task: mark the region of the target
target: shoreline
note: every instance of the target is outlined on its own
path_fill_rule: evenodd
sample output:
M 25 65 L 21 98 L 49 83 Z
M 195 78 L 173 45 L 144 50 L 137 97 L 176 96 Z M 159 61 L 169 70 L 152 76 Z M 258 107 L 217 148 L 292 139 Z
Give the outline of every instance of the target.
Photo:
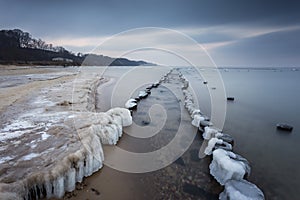
M 88 120 L 99 113 L 92 113 L 95 111 L 95 92 L 99 85 L 108 81 L 110 79 L 100 77 L 101 74 L 91 71 L 79 72 L 77 70 L 64 72 L 54 72 L 51 70 L 45 69 L 36 71 L 33 66 L 19 71 L 12 66 L 8 66 L 5 75 L 1 74 L 4 79 L 4 83 L 9 82 L 12 75 L 20 76 L 21 75 L 23 79 L 15 85 L 1 87 L 0 91 L 3 97 L 0 102 L 1 107 L 0 112 L 2 124 L 0 134 L 0 153 L 4 156 L 0 159 L 2 176 L 0 176 L 0 194 L 1 198 L 10 199 L 18 199 L 33 196 L 39 194 L 40 198 L 47 194 L 47 198 L 51 197 L 51 194 L 57 197 L 63 197 L 64 190 L 70 191 L 75 189 L 75 182 L 81 182 L 82 176 L 89 176 L 100 168 L 102 168 L 103 156 L 102 148 L 100 142 L 89 148 L 95 148 L 98 159 L 88 160 L 84 161 L 88 166 L 83 165 L 82 159 L 90 159 L 88 155 L 92 149 L 86 152 L 87 144 L 95 140 L 96 138 L 88 127 L 92 124 L 102 123 L 103 122 L 91 121 L 84 122 L 83 118 Z M 122 124 L 126 123 L 126 110 L 118 110 L 98 115 L 121 119 Z M 77 163 L 75 167 L 67 171 L 67 166 L 75 162 Z M 78 120 L 74 127 L 73 120 Z M 85 134 L 84 138 L 79 135 Z M 62 189 L 63 185 L 65 185 L 65 189 Z M 117 123 L 114 120 L 112 124 Z M 13 173 L 17 170 L 17 174 Z M 44 165 L 48 167 L 41 167 Z M 38 192 L 35 194 L 31 192 Z

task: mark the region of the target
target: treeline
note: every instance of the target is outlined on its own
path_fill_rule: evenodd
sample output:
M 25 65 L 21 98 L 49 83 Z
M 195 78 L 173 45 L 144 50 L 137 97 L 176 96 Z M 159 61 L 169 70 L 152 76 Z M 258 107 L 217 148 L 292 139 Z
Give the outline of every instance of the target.
M 115 66 L 129 66 L 148 65 L 151 64 L 143 61 L 135 61 L 129 60 L 125 58 L 113 58 L 106 56 L 99 55 L 83 54 L 79 53 L 76 55 L 73 53 L 60 46 L 53 46 L 52 44 L 48 44 L 44 41 L 40 39 L 36 39 L 31 36 L 28 32 L 24 32 L 18 29 L 12 30 L 0 30 L 0 64 L 28 65 L 91 65 L 104 66 L 108 65 Z

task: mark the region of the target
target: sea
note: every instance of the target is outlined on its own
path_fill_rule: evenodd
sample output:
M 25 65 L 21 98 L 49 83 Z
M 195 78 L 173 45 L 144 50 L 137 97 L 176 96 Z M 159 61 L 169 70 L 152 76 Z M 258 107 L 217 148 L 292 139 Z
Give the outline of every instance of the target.
M 234 101 L 225 101 L 226 111 L 222 131 L 231 135 L 234 139 L 233 151 L 247 159 L 251 167 L 251 173 L 247 180 L 258 186 L 263 192 L 266 199 L 278 200 L 285 199 L 293 200 L 299 199 L 300 175 L 300 70 L 296 68 L 210 68 L 176 67 L 189 81 L 189 86 L 193 88 L 201 111 L 210 117 L 213 105 L 210 94 L 224 89 L 226 96 L 234 97 Z M 187 150 L 173 163 L 161 169 L 155 171 L 142 173 L 132 173 L 124 172 L 107 165 L 101 170 L 86 180 L 99 190 L 103 198 L 142 199 L 218 199 L 218 194 L 224 190 L 210 175 L 209 168 L 212 157 L 199 158 L 198 154 L 203 141 L 201 133 L 191 125 L 189 120 L 183 122 L 189 127 L 184 131 L 194 133 L 195 137 Z M 140 101 L 137 108 L 132 114 L 134 122 L 141 126 L 155 126 L 155 122 L 160 120 L 161 115 L 154 115 L 150 119 L 149 114 L 152 105 L 161 105 L 167 117 L 165 124 L 158 134 L 146 140 L 141 138 L 137 139 L 125 133 L 117 144 L 122 148 L 132 151 L 141 152 L 155 150 L 169 143 L 174 136 L 174 132 L 181 117 L 180 107 L 182 103 L 180 97 L 166 85 L 162 84 L 157 88 L 152 90 L 150 96 Z M 98 88 L 97 111 L 106 111 L 112 106 L 123 106 L 125 101 L 130 96 L 134 97 L 149 84 L 145 79 L 144 84 L 134 85 L 132 93 L 120 94 L 116 102 L 112 102 L 112 95 L 117 91 L 116 87 L 125 76 L 132 72 L 133 67 L 110 67 L 103 75 L 112 78 L 110 82 Z M 213 84 L 213 78 L 207 84 L 203 83 L 211 73 L 219 73 L 223 84 L 221 88 Z M 276 129 L 276 123 L 286 123 L 294 127 L 291 132 Z M 150 74 L 151 67 L 146 67 L 143 73 L 139 72 L 134 77 L 141 80 Z M 171 78 L 165 84 L 176 85 L 175 89 L 180 90 L 180 84 Z M 155 77 L 159 78 L 171 68 L 157 70 Z M 121 193 L 116 192 L 120 189 Z

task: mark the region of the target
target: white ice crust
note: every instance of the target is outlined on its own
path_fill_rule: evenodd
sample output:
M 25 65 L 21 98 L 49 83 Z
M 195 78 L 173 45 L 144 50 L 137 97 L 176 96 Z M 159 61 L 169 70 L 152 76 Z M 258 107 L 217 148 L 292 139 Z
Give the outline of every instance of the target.
M 210 174 L 222 185 L 224 185 L 227 181 L 232 179 L 239 180 L 243 179 L 243 178 L 246 173 L 246 167 L 244 163 L 233 159 L 230 157 L 234 157 L 234 153 L 232 152 L 226 151 L 222 149 L 217 149 L 213 151 L 213 159 L 209 167 L 210 169 Z

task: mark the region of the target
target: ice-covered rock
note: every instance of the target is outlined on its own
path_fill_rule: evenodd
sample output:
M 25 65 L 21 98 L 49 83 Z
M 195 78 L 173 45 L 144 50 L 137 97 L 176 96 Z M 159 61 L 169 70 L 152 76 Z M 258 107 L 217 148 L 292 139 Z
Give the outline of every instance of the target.
M 222 144 L 223 142 L 223 140 L 216 138 L 211 138 L 208 143 L 207 147 L 205 149 L 204 153 L 207 155 L 211 155 L 214 148 L 216 144 Z
M 199 110 L 201 109 L 197 109 L 193 110 L 193 111 L 191 115 L 191 116 L 194 120 L 194 116 L 197 115 L 202 115 L 201 111 Z
M 117 108 L 113 108 L 107 111 L 106 113 L 112 116 L 120 116 L 122 119 L 122 125 L 123 127 L 130 126 L 132 123 L 132 117 L 129 110 L 128 109 L 116 107 Z
M 129 99 L 125 104 L 125 108 L 129 109 L 133 109 L 137 107 L 137 100 L 135 99 Z
M 219 131 L 217 129 L 209 127 L 205 127 L 204 130 L 204 131 L 203 135 L 202 135 L 205 140 L 209 140 L 214 137 L 215 137 L 215 136 Z
M 189 82 L 186 80 L 184 80 L 183 85 L 183 89 L 185 89 L 189 87 Z
M 264 200 L 264 195 L 262 191 L 255 185 L 245 180 L 230 180 L 226 182 L 224 191 L 220 194 L 219 199 L 222 200 Z
M 205 119 L 205 120 L 200 121 L 200 126 L 198 126 L 203 128 L 213 126 L 213 123 L 208 120 Z
M 160 82 L 158 81 L 157 81 L 153 83 L 152 86 L 153 87 L 155 88 L 159 86 Z
M 246 168 L 245 164 L 241 161 L 238 161 L 231 158 L 235 156 L 235 154 L 231 152 L 223 150 L 224 149 L 217 149 L 213 151 L 213 159 L 209 167 L 210 169 L 210 174 L 222 185 L 224 185 L 227 181 L 232 179 L 239 180 L 243 179 L 246 173 Z
M 233 137 L 231 135 L 224 133 L 218 133 L 214 136 L 216 137 L 223 140 L 224 141 L 232 145 L 233 145 L 234 141 Z
M 224 142 L 215 144 L 214 149 L 223 149 L 229 151 L 233 150 L 232 149 L 232 145 L 225 141 L 221 139 L 221 140 Z
M 194 115 L 194 117 L 192 121 L 192 125 L 196 127 L 199 127 L 201 121 L 205 120 L 204 119 L 201 115 L 197 114 L 198 115 Z
M 143 90 L 138 92 L 140 93 L 138 94 L 139 98 L 145 98 L 150 94 Z

